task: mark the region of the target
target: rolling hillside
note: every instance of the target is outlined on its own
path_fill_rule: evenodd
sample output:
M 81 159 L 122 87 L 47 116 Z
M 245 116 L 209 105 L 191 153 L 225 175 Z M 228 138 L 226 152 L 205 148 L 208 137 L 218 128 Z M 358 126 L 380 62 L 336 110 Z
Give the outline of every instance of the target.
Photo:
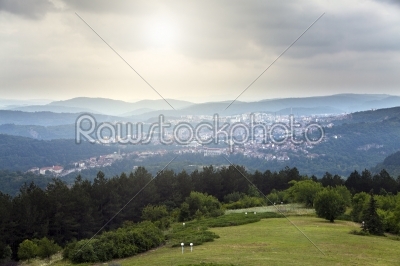
M 93 156 L 98 156 L 102 154 L 108 154 L 114 152 L 117 148 L 108 146 L 94 145 L 87 142 L 82 142 L 80 145 L 76 144 L 74 140 L 60 140 L 44 141 L 21 137 L 0 134 L 0 169 L 4 170 L 19 171 L 26 171 L 33 167 L 41 167 L 57 165 L 62 165 L 64 166 L 72 162 L 89 158 Z

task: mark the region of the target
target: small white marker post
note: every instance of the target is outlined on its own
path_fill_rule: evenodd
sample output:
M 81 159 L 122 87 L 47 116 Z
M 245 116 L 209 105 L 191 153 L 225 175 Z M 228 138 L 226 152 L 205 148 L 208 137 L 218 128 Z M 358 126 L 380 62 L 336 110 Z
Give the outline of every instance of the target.
M 191 251 L 192 253 L 193 247 L 193 243 L 190 243 Z
M 185 223 L 181 224 L 184 226 L 185 226 Z
M 245 215 L 247 215 L 247 212 L 245 212 Z
M 182 251 L 182 255 L 184 252 L 184 243 L 181 243 Z

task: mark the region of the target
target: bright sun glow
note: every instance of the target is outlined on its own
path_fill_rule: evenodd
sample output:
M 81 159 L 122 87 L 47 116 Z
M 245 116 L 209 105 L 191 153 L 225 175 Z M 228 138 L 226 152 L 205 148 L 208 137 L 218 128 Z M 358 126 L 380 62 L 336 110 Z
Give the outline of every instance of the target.
M 158 47 L 170 47 L 174 45 L 176 43 L 177 39 L 177 29 L 174 24 L 170 20 L 166 19 L 159 19 L 157 20 L 152 22 L 149 27 L 148 31 L 151 44 Z

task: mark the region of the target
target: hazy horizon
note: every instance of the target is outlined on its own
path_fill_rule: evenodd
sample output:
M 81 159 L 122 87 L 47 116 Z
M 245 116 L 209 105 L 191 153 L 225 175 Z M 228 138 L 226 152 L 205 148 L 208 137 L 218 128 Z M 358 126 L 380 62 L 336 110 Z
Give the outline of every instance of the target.
M 129 103 L 133 103 L 141 101 L 154 100 L 159 100 L 164 101 L 162 98 L 158 99 L 148 99 L 128 100 L 100 97 L 78 96 L 77 97 L 67 98 L 59 100 L 57 99 L 17 99 L 19 98 L 9 99 L 0 97 L 0 101 L 8 101 L 13 102 L 13 101 L 17 102 L 37 103 L 38 105 L 61 101 L 65 101 L 77 98 L 90 98 L 94 99 L 97 98 L 113 100 L 122 101 Z M 373 93 L 340 93 L 336 94 L 314 95 L 302 97 L 282 97 L 270 98 L 251 100 L 246 101 L 238 99 L 237 102 L 254 102 L 266 100 L 288 99 L 289 98 L 302 98 L 321 97 L 337 95 L 355 94 L 366 95 L 379 95 L 396 96 L 400 96 L 400 94 Z M 176 99 L 166 98 L 166 100 L 174 100 L 190 102 L 196 104 L 206 103 L 219 102 L 231 102 L 231 99 L 216 101 L 201 101 L 203 102 L 190 101 L 182 99 Z M 0 102 L 1 107 L 2 102 Z

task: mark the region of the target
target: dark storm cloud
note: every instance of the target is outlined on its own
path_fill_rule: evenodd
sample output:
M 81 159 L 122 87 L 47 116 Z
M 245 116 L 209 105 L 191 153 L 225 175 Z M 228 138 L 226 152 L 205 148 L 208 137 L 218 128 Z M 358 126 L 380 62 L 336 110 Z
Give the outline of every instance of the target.
M 44 0 L 0 0 L 0 11 L 4 11 L 32 19 L 38 19 L 42 17 L 49 11 L 54 9 L 54 5 L 50 1 Z

